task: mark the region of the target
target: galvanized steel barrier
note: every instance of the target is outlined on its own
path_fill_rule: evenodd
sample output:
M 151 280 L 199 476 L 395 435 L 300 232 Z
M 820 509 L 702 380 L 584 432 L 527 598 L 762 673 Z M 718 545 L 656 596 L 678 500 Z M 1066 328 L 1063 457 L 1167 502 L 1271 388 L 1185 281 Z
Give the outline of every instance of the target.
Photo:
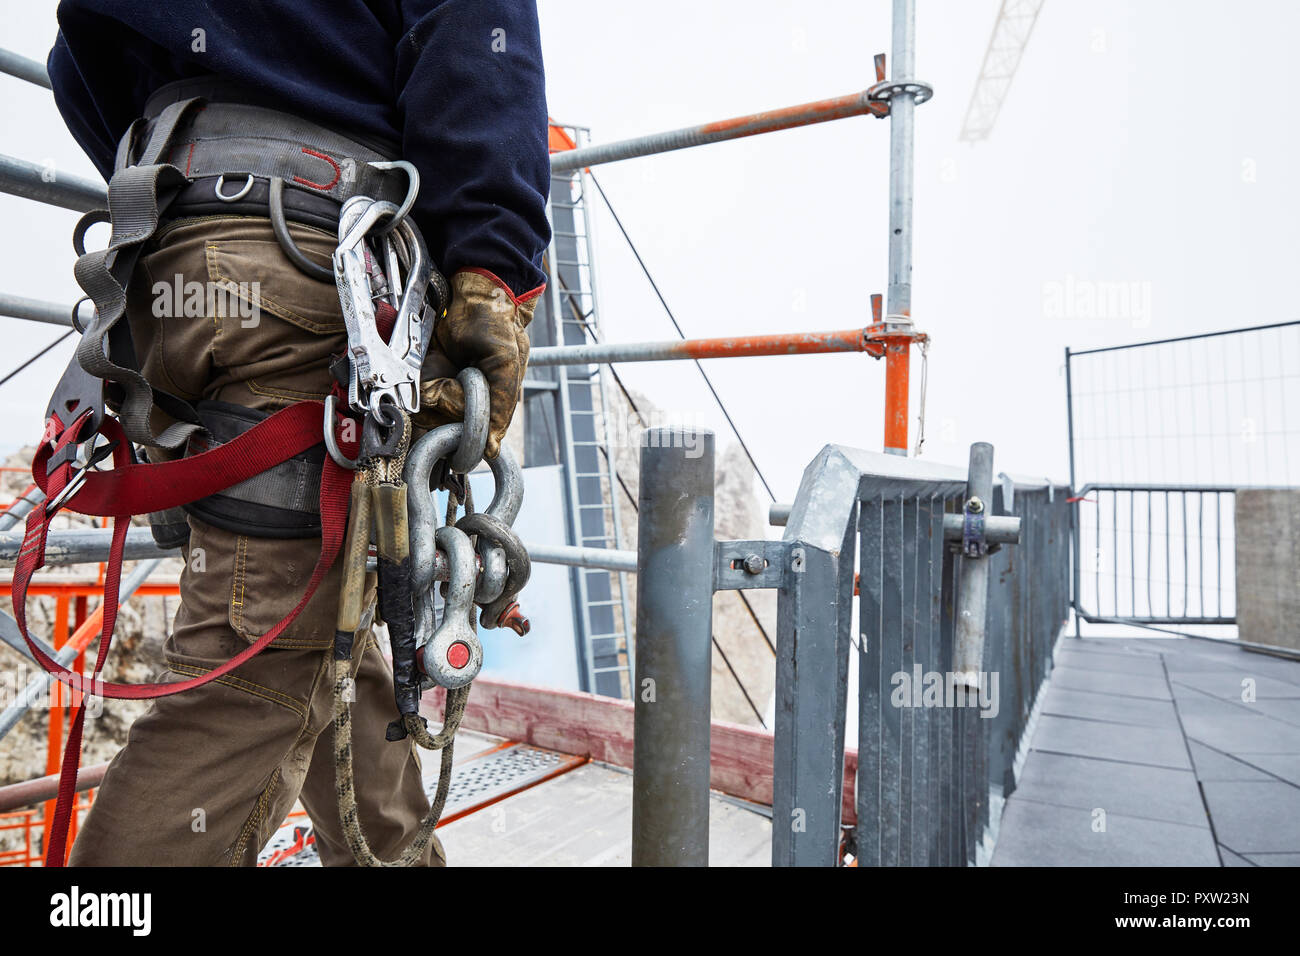
M 992 845 L 1000 802 L 1014 788 L 1017 763 L 1069 604 L 1070 540 L 1067 486 L 1006 481 L 988 491 L 993 449 L 977 444 L 972 453 L 971 471 L 829 445 L 806 470 L 782 540 L 714 542 L 712 589 L 773 588 L 779 590 L 773 790 L 772 864 L 837 866 L 845 846 L 861 865 L 966 865 L 984 861 Z M 712 536 L 712 468 L 688 459 L 687 450 L 713 447 L 668 430 L 649 431 L 642 448 L 633 862 L 708 863 L 708 724 L 710 595 L 702 568 Z M 854 652 L 858 665 L 856 828 L 842 828 L 846 714 Z M 965 615 L 975 659 L 955 673 L 957 623 Z M 975 562 L 986 562 L 986 578 L 968 573 Z
M 1079 510 L 1075 540 L 1075 608 L 1078 618 L 1085 622 L 1142 625 L 1228 625 L 1236 623 L 1235 564 L 1235 497 L 1240 487 L 1201 485 L 1086 484 L 1074 499 Z

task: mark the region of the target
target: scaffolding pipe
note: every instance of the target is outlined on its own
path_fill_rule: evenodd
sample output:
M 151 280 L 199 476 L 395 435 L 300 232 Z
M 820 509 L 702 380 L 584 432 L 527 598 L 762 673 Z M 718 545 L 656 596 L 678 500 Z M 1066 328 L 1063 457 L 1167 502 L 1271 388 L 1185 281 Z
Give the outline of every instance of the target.
M 868 90 L 838 97 L 630 139 L 553 153 L 551 157 L 552 173 L 570 172 L 581 168 L 719 142 L 862 115 L 887 116 L 890 111 L 889 103 L 871 98 Z
M 72 307 L 50 302 L 0 292 L 0 315 L 48 324 L 72 327 Z
M 107 190 L 105 186 L 89 179 L 5 155 L 0 155 L 0 191 L 36 201 L 80 212 L 107 208 Z
M 1021 535 L 1021 519 L 1016 515 L 987 515 L 984 520 L 984 529 L 986 541 L 991 544 L 1019 544 Z M 962 541 L 964 528 L 964 517 L 958 514 L 944 514 L 943 519 L 944 540 L 949 541 Z M 789 503 L 774 503 L 769 506 L 768 523 L 773 526 L 783 527 L 787 524 L 793 506 Z
M 60 777 L 57 773 L 0 787 L 0 813 L 6 813 L 57 798 Z M 100 786 L 110 763 L 105 762 L 92 766 L 79 768 L 74 789 L 79 793 Z
M 28 682 L 16 700 L 0 714 L 0 739 L 7 735 L 36 701 L 53 679 L 48 673 L 43 670 Z M 119 603 L 124 604 L 155 569 L 160 559 L 155 559 L 139 564 L 119 586 Z M 89 643 L 76 640 L 74 635 L 55 655 L 55 660 L 65 668 L 70 666 Z M 87 625 L 97 618 L 93 616 L 87 619 Z
M 646 430 L 641 444 L 638 510 L 638 558 L 635 677 L 632 836 L 632 866 L 708 866 L 709 831 L 711 651 L 714 556 L 714 435 L 711 431 L 659 428 Z
M 560 545 L 547 545 L 525 544 L 531 560 L 536 563 L 551 564 L 635 573 L 637 569 L 637 555 L 635 551 Z
M 958 570 L 957 602 L 952 672 L 957 685 L 978 690 L 983 664 L 989 585 L 989 560 L 985 554 L 976 556 L 964 555 Z M 963 511 L 979 516 L 983 522 L 986 542 L 993 500 L 993 445 L 980 441 L 970 447 L 967 490 Z
M 911 319 L 912 219 L 914 184 L 914 115 L 917 93 L 901 87 L 893 94 L 890 112 L 890 198 L 889 273 L 886 322 Z M 900 339 L 890 343 L 886 356 L 884 451 L 889 454 L 906 456 L 908 448 L 910 342 Z M 894 0 L 893 9 L 891 79 L 896 84 L 914 80 L 915 40 L 915 0 Z
M 52 87 L 46 68 L 42 63 L 5 49 L 0 49 L 0 72 L 23 80 L 48 90 Z
M 108 561 L 112 532 L 110 528 L 57 530 L 48 533 L 46 547 L 46 565 L 50 567 Z M 558 545 L 524 544 L 534 563 L 574 566 L 633 573 L 637 571 L 637 555 L 634 551 Z M 148 528 L 130 528 L 127 533 L 124 560 L 137 560 L 179 556 L 179 551 L 159 548 Z M 11 566 L 15 563 L 24 538 L 16 533 L 0 533 L 0 567 Z M 449 571 L 445 556 L 439 551 L 435 559 L 435 579 L 447 580 Z M 20 506 L 25 514 L 34 505 L 19 501 L 6 515 L 0 517 L 0 529 L 13 525 L 1 525 Z
M 25 495 L 17 500 L 0 515 L 0 532 L 7 531 L 27 516 L 34 507 L 45 499 L 45 494 L 35 487 Z
M 636 343 L 622 343 L 534 348 L 530 353 L 529 366 L 534 367 L 631 362 L 662 361 L 869 351 L 873 345 L 863 328 L 832 331 L 788 333 Z
M 112 532 L 110 528 L 98 529 L 75 529 L 49 531 L 46 541 L 45 565 L 51 567 L 109 560 Z M 174 556 L 178 552 L 159 548 L 149 528 L 132 528 L 127 531 L 123 560 L 130 561 Z M 23 545 L 24 535 L 15 533 L 0 533 L 0 567 L 13 566 Z
M 828 331 L 784 333 L 653 342 L 539 347 L 530 351 L 529 366 L 534 368 L 574 365 L 748 357 L 847 352 L 875 352 L 883 349 L 883 345 L 869 337 L 866 329 L 845 329 Z M 72 307 L 8 294 L 0 293 L 0 315 L 34 321 L 70 326 Z

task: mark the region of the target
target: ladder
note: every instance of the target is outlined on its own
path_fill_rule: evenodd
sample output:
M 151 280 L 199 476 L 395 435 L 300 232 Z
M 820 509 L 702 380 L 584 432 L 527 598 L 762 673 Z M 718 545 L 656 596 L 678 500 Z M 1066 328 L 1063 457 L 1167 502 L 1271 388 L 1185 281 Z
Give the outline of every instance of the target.
M 612 430 L 607 375 L 600 365 L 556 367 L 558 449 L 564 474 L 568 543 L 581 548 L 623 548 L 619 517 L 621 488 L 615 474 Z M 548 210 L 553 234 L 548 256 L 548 309 L 554 343 L 567 346 L 601 342 L 594 260 L 589 176 L 583 170 L 554 176 Z M 634 652 L 625 573 L 575 566 L 571 570 L 581 689 L 604 696 L 630 698 Z M 563 127 L 580 147 L 586 142 L 587 132 L 583 127 Z

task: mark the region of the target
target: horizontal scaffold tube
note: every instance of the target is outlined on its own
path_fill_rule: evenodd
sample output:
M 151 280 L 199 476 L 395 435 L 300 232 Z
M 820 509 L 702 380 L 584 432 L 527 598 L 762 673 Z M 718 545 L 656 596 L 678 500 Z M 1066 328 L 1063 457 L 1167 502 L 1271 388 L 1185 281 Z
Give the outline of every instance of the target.
M 607 363 L 682 360 L 867 351 L 871 343 L 864 328 L 831 331 L 787 333 L 654 342 L 541 347 L 530 351 L 529 365 L 535 367 Z
M 111 541 L 112 529 L 74 529 L 50 531 L 47 537 L 46 550 L 47 566 L 56 566 L 96 562 L 107 560 Z M 525 545 L 532 561 L 539 563 L 586 567 L 627 572 L 636 572 L 636 555 L 634 551 L 558 545 Z M 124 557 L 126 561 L 179 555 L 179 551 L 165 551 L 157 546 L 149 529 L 145 528 L 128 529 Z M 0 533 L 0 566 L 13 566 L 22 547 L 23 535 L 16 532 Z M 448 570 L 445 557 L 439 551 L 435 565 L 435 579 L 447 580 Z
M 557 152 L 551 155 L 552 173 L 567 172 L 590 166 L 661 153 L 718 142 L 861 115 L 887 116 L 890 107 L 886 101 L 871 99 L 867 90 L 842 96 L 625 140 Z
M 60 325 L 68 327 L 72 326 L 72 307 L 46 301 L 4 293 L 0 293 L 0 315 L 48 324 Z
M 0 191 L 44 203 L 81 212 L 107 208 L 107 188 L 100 183 L 47 166 L 43 166 L 5 155 L 0 155 Z
M 45 65 L 40 62 L 5 49 L 0 49 L 0 72 L 23 80 L 46 89 L 51 89 L 51 84 Z

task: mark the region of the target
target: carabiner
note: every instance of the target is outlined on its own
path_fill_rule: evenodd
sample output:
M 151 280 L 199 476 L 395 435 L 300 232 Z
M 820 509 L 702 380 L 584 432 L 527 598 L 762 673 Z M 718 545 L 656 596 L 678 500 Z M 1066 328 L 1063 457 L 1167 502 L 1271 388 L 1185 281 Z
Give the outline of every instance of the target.
M 336 420 L 336 397 L 332 392 L 325 397 L 324 402 L 325 406 L 323 422 L 323 437 L 327 451 L 336 464 L 347 470 L 357 470 L 359 459 L 351 459 L 344 455 L 338 446 L 334 432 L 334 427 Z
M 382 237 L 386 235 L 403 222 L 412 209 L 417 198 L 420 186 L 420 176 L 416 167 L 408 161 L 400 160 L 396 161 L 372 162 L 367 164 L 377 170 L 388 170 L 399 169 L 405 172 L 408 178 L 408 188 L 405 198 L 394 214 L 391 220 L 376 228 L 375 235 Z

